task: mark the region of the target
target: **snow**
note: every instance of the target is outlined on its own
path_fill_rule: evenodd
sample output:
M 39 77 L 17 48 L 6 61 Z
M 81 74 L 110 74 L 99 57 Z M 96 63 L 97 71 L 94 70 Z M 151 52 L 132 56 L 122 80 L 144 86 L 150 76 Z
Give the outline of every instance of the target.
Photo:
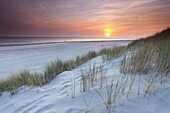
M 0 80 L 20 71 L 20 70 L 25 69 L 32 71 L 41 72 L 43 71 L 45 66 L 52 61 L 53 61 L 58 58 L 63 60 L 74 59 L 77 55 L 81 55 L 85 54 L 90 51 L 95 50 L 97 51 L 105 47 L 110 47 L 123 45 L 127 45 L 130 41 L 113 41 L 109 42 L 86 42 L 64 43 L 48 44 L 36 45 L 16 46 L 8 46 L 0 47 Z
M 113 82 L 113 90 L 115 90 L 116 83 L 119 81 L 122 76 L 124 77 L 125 75 L 119 72 L 120 62 L 122 58 L 118 58 L 102 63 L 102 55 L 91 60 L 72 70 L 64 72 L 60 74 L 48 84 L 42 87 L 37 87 L 33 89 L 26 86 L 21 87 L 16 95 L 10 97 L 8 92 L 3 92 L 3 94 L 0 98 L 0 113 L 23 113 L 24 111 L 27 113 L 86 113 L 106 113 L 110 110 L 106 108 L 101 96 L 106 99 L 107 95 L 108 88 L 110 83 Z M 115 98 L 114 106 L 111 110 L 115 113 L 169 113 L 170 109 L 170 84 L 167 82 L 157 87 L 148 95 L 144 97 L 144 93 L 143 91 L 146 84 L 145 77 L 142 77 L 141 82 L 140 95 L 137 94 L 137 90 L 139 82 L 138 81 L 138 75 L 132 86 L 132 90 L 129 94 L 128 99 L 126 96 L 128 90 L 126 89 L 125 94 L 119 95 Z M 100 81 L 99 79 L 94 82 L 94 88 L 91 87 L 88 91 L 84 92 L 80 92 L 80 88 L 81 74 L 80 70 L 85 69 L 94 64 L 94 63 L 99 66 L 102 66 L 103 68 L 108 70 L 104 79 L 105 80 L 104 84 L 102 88 L 100 88 Z M 73 99 L 73 91 L 75 85 L 75 96 Z M 96 91 L 96 90 L 102 95 L 100 96 Z M 130 76 L 129 74 L 125 76 Z M 169 81 L 169 78 L 166 79 Z

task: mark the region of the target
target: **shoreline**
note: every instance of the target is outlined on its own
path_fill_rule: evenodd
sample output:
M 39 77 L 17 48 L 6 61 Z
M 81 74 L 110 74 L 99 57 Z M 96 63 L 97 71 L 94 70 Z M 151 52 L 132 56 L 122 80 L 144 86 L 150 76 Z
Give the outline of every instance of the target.
M 0 47 L 15 46 L 22 46 L 37 45 L 43 45 L 50 44 L 65 43 L 86 43 L 101 42 L 121 42 L 119 41 L 124 42 L 125 41 L 125 42 L 129 41 L 129 42 L 134 40 L 99 40 L 100 41 L 93 40 L 95 41 L 91 40 L 93 41 L 65 41 L 51 42 L 36 42 L 30 43 L 32 42 L 24 43 L 8 43 L 0 44 Z

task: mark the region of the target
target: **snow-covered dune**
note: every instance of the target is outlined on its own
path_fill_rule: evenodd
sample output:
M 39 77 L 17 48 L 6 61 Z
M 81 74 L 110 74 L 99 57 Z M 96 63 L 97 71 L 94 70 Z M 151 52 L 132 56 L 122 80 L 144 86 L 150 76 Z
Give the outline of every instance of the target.
M 99 56 L 76 68 L 72 70 L 64 72 L 60 74 L 53 80 L 48 84 L 42 87 L 39 87 L 32 89 L 25 86 L 21 87 L 16 95 L 10 97 L 8 92 L 4 92 L 0 99 L 0 113 L 106 113 L 108 112 L 104 102 L 108 95 L 107 92 L 111 82 L 113 82 L 115 88 L 117 82 L 121 76 L 126 76 L 119 71 L 120 62 L 122 58 L 115 59 L 102 63 L 102 58 L 103 57 Z M 165 84 L 157 86 L 150 94 L 144 97 L 144 93 L 143 89 L 146 85 L 144 76 L 141 81 L 140 91 L 140 95 L 136 94 L 138 93 L 137 87 L 138 89 L 138 79 L 135 80 L 133 86 L 132 84 L 132 89 L 127 99 L 126 94 L 128 90 L 123 94 L 116 97 L 113 104 L 115 107 L 110 110 L 114 110 L 114 113 L 169 113 L 170 109 L 170 85 L 167 81 Z M 94 64 L 108 70 L 104 79 L 103 87 L 100 88 L 100 79 L 95 80 L 93 87 L 89 88 L 87 92 L 81 92 L 80 88 L 81 78 L 81 70 L 85 69 Z

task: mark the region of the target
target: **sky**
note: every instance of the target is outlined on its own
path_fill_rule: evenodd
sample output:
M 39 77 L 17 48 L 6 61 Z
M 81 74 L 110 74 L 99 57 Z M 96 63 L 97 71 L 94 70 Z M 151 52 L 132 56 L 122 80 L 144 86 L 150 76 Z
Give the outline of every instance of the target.
M 94 38 L 103 37 L 123 39 L 129 39 L 140 38 L 149 35 L 153 34 L 157 32 L 170 26 L 170 0 L 0 0 L 0 36 L 30 36 L 35 37 L 39 36 L 46 37 L 96 37 Z

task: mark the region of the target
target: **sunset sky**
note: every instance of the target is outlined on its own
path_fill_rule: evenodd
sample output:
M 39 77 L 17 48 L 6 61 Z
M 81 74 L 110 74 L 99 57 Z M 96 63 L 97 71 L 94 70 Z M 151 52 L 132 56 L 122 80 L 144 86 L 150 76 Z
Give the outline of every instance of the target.
M 45 36 L 60 37 L 60 36 L 67 37 L 102 37 L 109 36 L 110 38 L 129 39 L 139 38 L 140 37 L 149 35 L 168 27 L 170 27 L 170 0 L 0 0 L 0 36 L 40 36 L 47 37 Z

